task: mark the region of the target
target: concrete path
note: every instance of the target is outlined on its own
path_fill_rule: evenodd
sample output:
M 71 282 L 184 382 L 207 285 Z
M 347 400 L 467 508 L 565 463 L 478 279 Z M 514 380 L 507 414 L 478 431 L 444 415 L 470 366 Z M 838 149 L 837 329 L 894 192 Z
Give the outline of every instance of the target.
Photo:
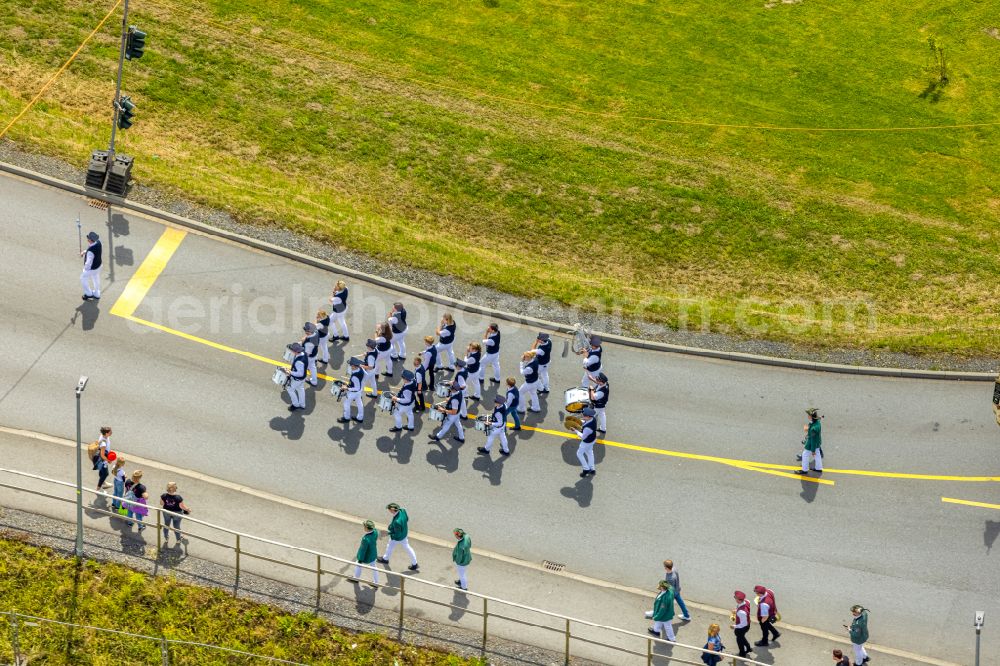
M 388 500 L 403 501 L 430 533 L 463 524 L 483 548 L 530 562 L 555 561 L 573 572 L 625 586 L 649 588 L 664 556 L 678 561 L 686 596 L 713 606 L 727 606 L 733 589 L 764 583 L 777 590 L 786 621 L 828 632 L 838 631 L 852 603 L 873 609 L 872 640 L 947 661 L 971 662 L 973 611 L 1000 619 L 1000 575 L 992 549 L 1000 530 L 1000 513 L 990 508 L 943 503 L 942 497 L 1000 503 L 996 452 L 1000 433 L 992 419 L 989 385 L 820 374 L 608 347 L 605 352 L 613 389 L 607 442 L 598 448 L 598 475 L 579 480 L 575 444 L 562 427 L 562 389 L 578 384 L 580 372 L 577 358 L 557 359 L 552 371 L 553 392 L 514 443 L 514 455 L 504 461 L 475 456 L 476 432 L 464 446 L 428 444 L 426 423 L 411 438 L 390 436 L 391 418 L 368 411 L 364 426 L 345 429 L 334 422 L 341 408 L 325 390 L 310 393 L 307 412 L 288 416 L 286 399 L 270 381 L 272 363 L 329 294 L 335 275 L 188 232 L 126 319 L 110 312 L 136 270 L 163 237 L 164 225 L 145 219 L 89 209 L 81 198 L 2 177 L 0 219 L 4 231 L 0 323 L 0 424 L 68 437 L 75 435 L 73 388 L 80 373 L 92 377 L 83 401 L 86 438 L 93 438 L 102 423 L 115 426 L 115 447 L 292 499 L 357 515 L 377 514 Z M 80 303 L 76 214 L 114 246 L 101 303 Z M 338 376 L 346 355 L 354 354 L 397 294 L 352 283 L 352 342 L 332 349 L 331 375 Z M 806 406 L 822 408 L 828 471 L 819 482 L 790 478 Z M 408 300 L 411 351 L 442 315 L 439 307 Z M 536 331 L 504 324 L 504 374 L 515 374 L 517 352 L 528 347 Z M 487 319 L 456 312 L 460 343 L 481 339 Z M 1000 632 L 985 632 L 983 645 L 1000 654 Z

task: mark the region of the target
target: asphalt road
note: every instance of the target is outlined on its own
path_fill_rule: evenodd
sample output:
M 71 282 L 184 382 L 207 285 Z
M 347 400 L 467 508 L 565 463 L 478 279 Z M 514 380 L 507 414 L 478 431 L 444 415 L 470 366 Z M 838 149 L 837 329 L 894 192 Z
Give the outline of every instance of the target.
M 942 497 L 1000 503 L 998 483 L 860 475 L 831 470 L 996 477 L 1000 434 L 990 410 L 990 384 L 831 375 L 607 347 L 605 367 L 612 383 L 608 440 L 653 450 L 598 446 L 598 475 L 581 481 L 573 439 L 538 430 L 518 434 L 510 459 L 488 461 L 474 453 L 480 439 L 471 431 L 464 446 L 429 444 L 426 424 L 412 438 L 390 436 L 391 417 L 368 410 L 364 426 L 345 429 L 335 422 L 341 408 L 325 390 L 310 392 L 306 412 L 289 416 L 267 363 L 193 340 L 190 336 L 275 360 L 327 297 L 335 275 L 189 232 L 134 314 L 189 336 L 159 332 L 111 314 L 111 307 L 165 228 L 149 219 L 89 209 L 80 197 L 0 177 L 0 223 L 3 233 L 0 327 L 0 424 L 75 437 L 73 388 L 80 373 L 92 378 L 83 400 L 85 438 L 93 439 L 100 424 L 113 424 L 115 447 L 307 502 L 361 515 L 381 515 L 385 502 L 396 500 L 409 507 L 414 529 L 430 533 L 461 524 L 476 529 L 477 546 L 532 561 L 553 560 L 576 572 L 628 585 L 648 587 L 664 557 L 673 557 L 683 575 L 685 596 L 709 604 L 728 606 L 732 592 L 761 582 L 777 590 L 782 613 L 789 622 L 837 633 L 855 602 L 872 608 L 872 640 L 941 659 L 971 661 L 975 609 L 1000 622 L 1000 569 L 992 549 L 1000 532 L 1000 511 L 942 503 Z M 678 457 L 675 453 L 794 465 L 806 406 L 822 408 L 829 486 L 714 461 Z M 87 230 L 113 236 L 113 261 L 106 257 L 103 300 L 80 304 L 76 214 Z M 351 300 L 352 344 L 332 349 L 332 376 L 399 296 L 354 282 Z M 557 358 L 546 408 L 526 423 L 561 432 L 562 390 L 581 378 L 578 358 Z M 405 298 L 409 314 L 411 359 L 420 335 L 431 332 L 443 309 Z M 536 331 L 502 323 L 504 373 L 515 374 L 518 353 L 529 346 Z M 487 319 L 455 312 L 460 343 L 481 339 Z M 983 654 L 1000 654 L 1000 631 L 987 627 Z

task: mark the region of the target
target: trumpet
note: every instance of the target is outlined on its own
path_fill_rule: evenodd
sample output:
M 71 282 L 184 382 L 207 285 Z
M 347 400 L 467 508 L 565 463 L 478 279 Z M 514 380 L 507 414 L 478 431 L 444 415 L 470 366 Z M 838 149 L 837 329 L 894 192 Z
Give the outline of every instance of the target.
M 736 613 L 735 611 L 731 611 L 730 616 L 730 621 L 734 623 L 736 622 Z

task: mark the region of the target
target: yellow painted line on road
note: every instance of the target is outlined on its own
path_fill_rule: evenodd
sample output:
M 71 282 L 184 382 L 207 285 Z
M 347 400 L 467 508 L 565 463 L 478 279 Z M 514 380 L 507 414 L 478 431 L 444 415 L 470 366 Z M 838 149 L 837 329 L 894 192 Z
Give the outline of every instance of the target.
M 186 231 L 168 227 L 164 231 L 159 239 L 127 284 L 123 292 L 112 307 L 111 314 L 127 318 L 131 317 L 162 272 L 187 234 Z
M 942 497 L 942 502 L 991 509 L 1000 510 L 1000 504 L 993 504 L 959 499 Z

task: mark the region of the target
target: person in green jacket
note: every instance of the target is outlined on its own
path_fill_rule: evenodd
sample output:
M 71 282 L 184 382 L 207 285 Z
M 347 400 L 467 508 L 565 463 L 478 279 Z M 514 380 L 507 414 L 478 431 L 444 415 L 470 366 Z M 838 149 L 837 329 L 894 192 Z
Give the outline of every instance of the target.
M 869 611 L 860 605 L 854 605 L 851 609 L 853 618 L 850 626 L 844 625 L 849 631 L 850 640 L 854 651 L 855 659 L 855 665 L 860 666 L 869 661 L 869 657 L 864 647 L 864 643 L 868 641 L 869 637 L 868 626 L 868 615 Z
M 452 558 L 456 568 L 459 577 L 454 584 L 463 590 L 468 590 L 468 585 L 466 575 L 466 570 L 472 559 L 471 548 L 471 539 L 462 528 L 455 528 L 453 533 L 457 541 L 452 554 Z
M 351 583 L 359 583 L 363 572 L 362 564 L 370 565 L 374 568 L 371 569 L 374 586 L 379 584 L 379 575 L 376 563 L 378 555 L 377 543 L 378 533 L 372 520 L 366 520 L 363 524 L 365 532 L 362 537 L 356 557 L 358 564 L 355 569 L 354 576 L 348 579 Z
M 801 457 L 802 465 L 801 470 L 796 470 L 796 473 L 804 475 L 809 473 L 811 458 L 815 461 L 814 467 L 817 474 L 822 474 L 823 470 L 823 463 L 821 435 L 821 421 L 816 408 L 811 408 L 806 410 L 809 417 L 809 422 L 805 426 L 806 437 L 803 443 L 804 449 Z
M 417 559 L 414 551 L 408 542 L 408 516 L 406 510 L 400 507 L 398 503 L 392 502 L 386 507 L 392 517 L 388 527 L 389 542 L 383 556 L 378 558 L 378 563 L 387 564 L 392 552 L 396 545 L 401 545 L 410 556 L 411 564 L 408 569 L 415 572 L 419 569 Z
M 647 631 L 659 638 L 663 636 L 661 632 L 665 632 L 667 640 L 672 641 L 676 640 L 671 621 L 674 617 L 674 594 L 672 588 L 668 582 L 664 580 L 659 582 L 657 595 L 654 600 L 652 618 L 655 624 Z

